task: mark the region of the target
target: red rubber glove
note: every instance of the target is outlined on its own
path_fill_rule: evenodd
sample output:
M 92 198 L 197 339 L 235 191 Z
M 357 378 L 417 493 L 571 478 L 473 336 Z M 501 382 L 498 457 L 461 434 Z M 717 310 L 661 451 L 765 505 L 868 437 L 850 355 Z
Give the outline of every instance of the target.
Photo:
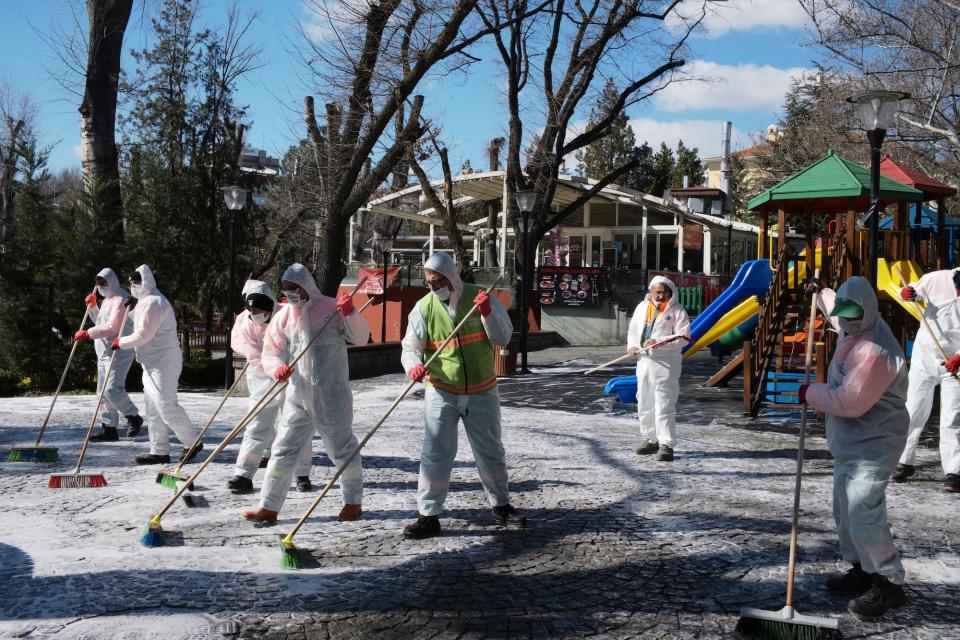
M 905 300 L 910 301 L 916 300 L 916 291 L 911 286 L 906 286 L 901 289 L 900 294 L 901 299 Z
M 426 367 L 422 364 L 418 364 L 411 368 L 407 375 L 412 380 L 416 382 L 422 382 L 428 371 Z
M 348 316 L 353 312 L 354 308 L 353 302 L 351 297 L 347 294 L 341 294 L 337 300 L 337 308 L 339 309 L 343 316 Z
M 952 374 L 956 374 L 960 366 L 960 353 L 949 358 L 944 364 L 945 368 Z
M 294 372 L 293 368 L 287 365 L 282 365 L 273 372 L 273 376 L 276 380 L 285 382 L 291 377 Z
M 73 336 L 73 340 L 74 342 L 82 340 L 86 340 L 91 339 L 87 330 L 78 330 Z
M 803 384 L 799 387 L 798 394 L 798 399 L 801 404 L 806 404 L 806 395 L 809 385 Z
M 84 299 L 86 306 L 91 307 L 97 307 L 97 298 L 95 292 L 87 295 Z
M 481 316 L 486 317 L 490 315 L 492 311 L 489 295 L 486 291 L 481 291 L 476 296 L 473 301 L 480 311 Z
M 115 338 L 114 338 L 111 344 L 111 348 L 112 350 L 116 350 L 120 349 L 119 338 L 119 337 Z

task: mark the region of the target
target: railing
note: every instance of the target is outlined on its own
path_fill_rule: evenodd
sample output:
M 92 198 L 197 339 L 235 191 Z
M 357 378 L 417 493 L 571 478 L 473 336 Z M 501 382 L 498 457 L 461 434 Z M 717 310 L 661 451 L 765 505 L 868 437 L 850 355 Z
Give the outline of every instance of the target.
M 223 325 L 216 324 L 208 329 L 207 323 L 197 320 L 186 320 L 177 331 L 181 346 L 189 351 L 206 349 L 209 334 L 209 349 L 214 350 L 225 350 L 229 339 L 229 333 Z
M 791 262 L 797 260 L 796 251 L 787 244 L 778 256 L 776 269 L 771 279 L 771 283 L 765 298 L 755 335 L 749 347 L 749 362 L 745 362 L 744 406 L 745 412 L 756 418 L 765 392 L 765 384 L 768 370 L 776 354 L 783 323 L 795 294 L 799 288 L 797 280 L 797 269 L 790 270 Z

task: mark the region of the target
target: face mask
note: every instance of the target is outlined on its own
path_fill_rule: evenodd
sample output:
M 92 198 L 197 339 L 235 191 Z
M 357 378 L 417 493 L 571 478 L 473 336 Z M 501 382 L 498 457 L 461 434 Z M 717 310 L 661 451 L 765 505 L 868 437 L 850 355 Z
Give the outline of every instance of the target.
M 856 319 L 838 318 L 839 328 L 849 335 L 859 335 L 863 330 L 863 318 Z
M 451 293 L 448 287 L 441 287 L 433 290 L 434 295 L 441 301 L 447 301 L 450 297 Z
M 102 297 L 106 297 L 109 292 L 109 288 L 106 286 L 102 286 L 98 285 L 96 288 L 98 292 Z
M 258 324 L 264 324 L 268 323 L 269 319 L 268 314 L 252 314 L 251 312 L 250 316 L 253 321 Z
M 141 298 L 144 288 L 142 284 L 131 284 L 131 293 L 134 297 Z
M 293 306 L 302 306 L 303 302 L 298 291 L 282 291 L 281 293 L 286 297 L 287 303 Z

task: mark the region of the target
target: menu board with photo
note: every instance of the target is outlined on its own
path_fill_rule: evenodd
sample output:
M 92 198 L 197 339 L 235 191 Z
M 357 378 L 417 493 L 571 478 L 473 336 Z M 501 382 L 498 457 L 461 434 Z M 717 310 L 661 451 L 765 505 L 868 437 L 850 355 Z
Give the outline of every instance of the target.
M 573 307 L 584 306 L 592 307 L 599 306 L 602 295 L 601 286 L 601 268 L 541 267 L 538 271 L 538 290 L 540 305 L 545 306 L 569 306 Z

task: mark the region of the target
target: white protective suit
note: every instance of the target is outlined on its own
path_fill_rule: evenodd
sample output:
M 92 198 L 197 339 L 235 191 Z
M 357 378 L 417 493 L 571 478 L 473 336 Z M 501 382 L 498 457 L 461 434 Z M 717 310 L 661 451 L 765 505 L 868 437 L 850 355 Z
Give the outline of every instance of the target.
M 960 474 L 960 385 L 942 365 L 943 359 L 926 329 L 920 327 L 914 343 L 910 367 L 907 406 L 910 416 L 910 430 L 899 463 L 907 465 L 914 465 L 919 437 L 931 413 L 936 386 L 940 385 L 940 424 L 939 445 L 944 474 Z M 920 299 L 926 302 L 925 317 L 948 357 L 960 352 L 960 302 L 952 275 L 960 269 L 935 271 L 925 275 L 917 282 L 911 284 Z
M 825 288 L 818 302 L 840 335 L 830 364 L 826 384 L 811 384 L 806 393 L 806 400 L 810 407 L 827 414 L 826 426 L 828 446 L 834 460 L 833 510 L 843 560 L 860 564 L 865 572 L 882 575 L 895 584 L 904 584 L 904 571 L 887 523 L 885 490 L 905 441 L 909 417 L 906 408 L 907 375 L 904 355 L 898 342 L 885 322 L 879 316 L 877 298 L 868 281 L 861 277 L 852 277 L 835 292 Z M 837 297 L 855 301 L 863 310 L 863 320 L 849 321 L 829 315 Z
M 231 348 L 247 360 L 246 378 L 248 390 L 248 411 L 255 407 L 273 385 L 274 379 L 262 369 L 261 360 L 264 336 L 269 324 L 256 322 L 251 316 L 250 311 L 245 309 L 235 320 L 231 333 Z M 269 457 L 270 448 L 276 436 L 276 426 L 280 407 L 283 400 L 283 392 L 251 420 L 245 429 L 236 464 L 236 475 L 252 479 L 258 467 L 262 457 Z M 309 476 L 312 457 L 311 441 L 307 440 L 301 452 L 296 471 L 296 476 Z M 242 292 L 245 301 L 248 294 L 257 293 L 273 299 L 272 292 L 267 284 L 258 280 L 246 280 Z M 273 316 L 279 312 L 280 306 L 274 300 Z
M 637 396 L 641 438 L 649 442 L 673 448 L 676 440 L 676 406 L 679 393 L 679 382 L 682 366 L 682 349 L 685 342 L 683 338 L 649 351 L 641 351 L 637 363 Z M 690 337 L 690 320 L 684 308 L 679 304 L 676 285 L 667 277 L 657 276 L 651 280 L 649 287 L 659 284 L 667 286 L 673 294 L 663 309 L 656 314 L 651 325 L 647 323 L 648 313 L 653 302 L 650 293 L 635 309 L 628 328 L 627 339 L 628 350 L 634 347 L 642 350 L 646 340 L 660 341 L 676 336 Z
M 121 330 L 128 293 L 122 288 L 116 275 L 112 269 L 106 267 L 96 275 L 105 279 L 108 283 L 106 287 L 97 286 L 104 299 L 99 307 L 91 309 L 90 314 L 95 324 L 86 332 L 93 341 L 97 358 L 97 393 L 103 392 L 103 406 L 100 419 L 104 425 L 116 428 L 119 423 L 119 415 L 132 416 L 139 415 L 138 409 L 129 396 L 125 388 L 125 381 L 134 358 L 134 351 L 118 350 L 109 377 L 105 376 L 113 354 L 111 347 L 112 340 L 121 335 L 130 335 L 133 323 L 129 318 Z
M 279 512 L 286 497 L 298 458 L 305 442 L 309 444 L 315 432 L 319 433 L 327 453 L 338 469 L 359 444 L 351 428 L 353 415 L 346 343 L 367 344 L 370 327 L 355 309 L 347 318 L 338 314 L 294 367 L 285 395 L 277 436 L 261 491 L 261 508 Z M 309 299 L 300 306 L 286 304 L 274 315 L 265 334 L 261 363 L 262 370 L 272 376 L 280 366 L 288 364 L 303 350 L 319 328 L 337 311 L 336 299 L 322 295 L 307 267 L 294 263 L 284 273 L 281 279 L 296 283 L 308 293 Z M 351 462 L 339 479 L 343 504 L 360 504 L 362 496 L 362 462 L 359 454 Z
M 136 358 L 142 367 L 147 422 L 151 446 L 150 453 L 157 455 L 170 455 L 169 433 L 173 431 L 185 449 L 193 443 L 198 433 L 197 428 L 177 400 L 177 388 L 183 360 L 177 333 L 177 325 L 174 311 L 170 303 L 158 290 L 154 276 L 147 265 L 142 265 L 136 269 L 142 278 L 142 285 L 131 292 L 138 300 L 133 312 L 134 326 L 132 333 L 119 339 L 120 350 L 135 348 Z
M 453 393 L 427 384 L 425 392 L 425 428 L 418 484 L 418 507 L 420 515 L 435 516 L 440 514 L 448 492 L 450 476 L 458 445 L 458 422 L 462 419 L 477 465 L 480 479 L 489 503 L 493 507 L 509 504 L 508 478 L 504 448 L 502 442 L 500 407 L 497 386 L 475 393 Z M 402 343 L 402 364 L 406 372 L 425 361 L 423 354 L 428 338 L 425 320 L 417 303 L 409 314 L 407 330 Z M 449 254 L 437 252 L 423 266 L 446 277 L 452 288 L 447 304 L 451 318 L 455 317 L 464 287 L 455 264 Z M 513 328 L 506 310 L 496 297 L 490 295 L 491 313 L 481 320 L 489 341 L 495 345 L 507 345 L 511 339 Z

